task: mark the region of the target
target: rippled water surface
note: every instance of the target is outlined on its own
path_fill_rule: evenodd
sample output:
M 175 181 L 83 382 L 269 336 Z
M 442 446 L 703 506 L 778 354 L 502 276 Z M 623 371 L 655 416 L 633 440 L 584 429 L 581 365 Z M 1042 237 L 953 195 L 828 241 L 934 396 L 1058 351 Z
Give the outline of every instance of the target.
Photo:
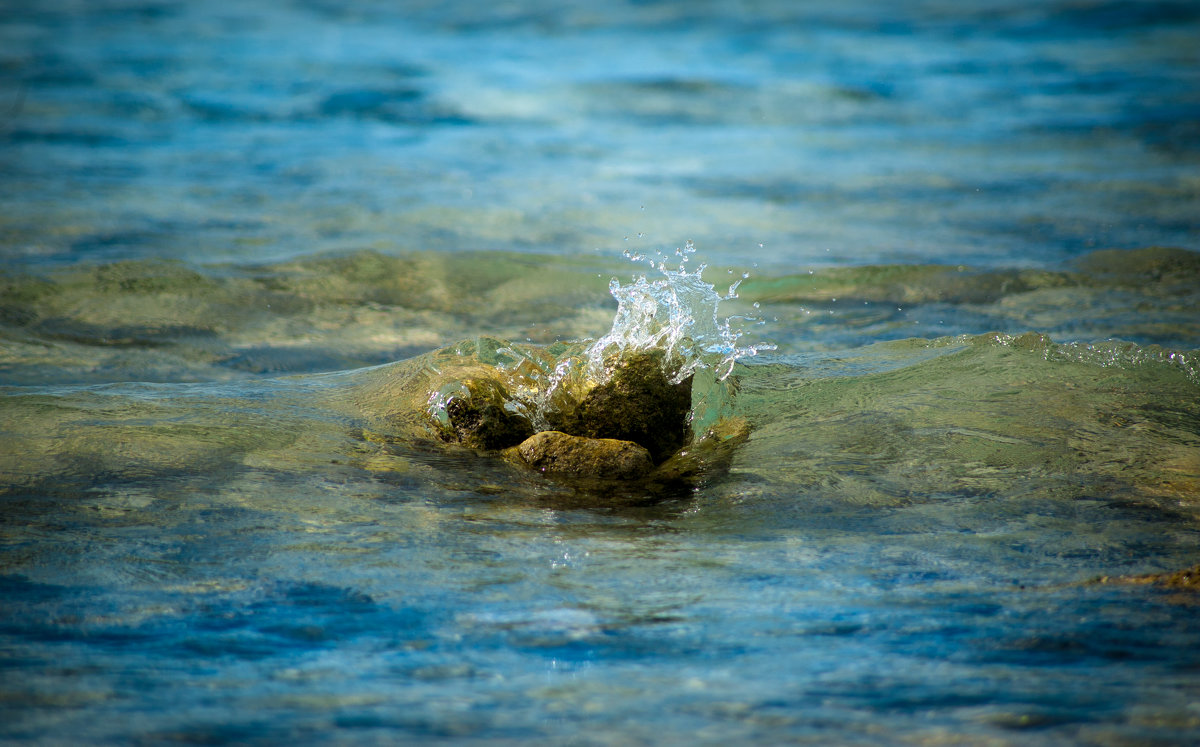
M 338 3 L 0 2 L 0 742 L 395 743 L 1191 744 L 1200 728 L 1200 595 L 1143 578 L 1200 564 L 1200 52 L 1200 10 L 1192 3 L 688 3 Z M 774 343 L 735 365 L 719 414 L 749 423 L 749 439 L 684 490 L 603 487 L 548 478 L 500 457 L 439 441 L 426 414 L 431 394 L 473 371 L 509 373 L 520 354 L 550 361 L 610 332 L 617 306 L 608 288 L 661 277 L 633 255 L 672 254 L 690 238 L 721 296 L 720 317 L 755 317 L 739 344 Z

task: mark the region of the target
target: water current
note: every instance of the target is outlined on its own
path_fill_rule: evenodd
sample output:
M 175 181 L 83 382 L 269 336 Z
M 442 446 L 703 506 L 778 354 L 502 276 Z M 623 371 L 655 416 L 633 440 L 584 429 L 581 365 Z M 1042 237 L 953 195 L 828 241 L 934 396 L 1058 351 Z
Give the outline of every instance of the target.
M 243 2 L 0 2 L 0 743 L 299 743 L 1188 745 L 1200 734 L 1200 591 L 1165 577 L 1200 565 L 1200 13 L 1194 3 L 980 2 L 703 3 Z M 553 479 L 492 453 L 440 440 L 438 412 L 469 378 L 501 381 L 531 420 L 548 420 L 557 395 L 603 382 L 615 352 L 664 350 L 677 380 L 693 374 L 693 431 L 736 420 L 750 435 L 685 486 L 667 491 Z

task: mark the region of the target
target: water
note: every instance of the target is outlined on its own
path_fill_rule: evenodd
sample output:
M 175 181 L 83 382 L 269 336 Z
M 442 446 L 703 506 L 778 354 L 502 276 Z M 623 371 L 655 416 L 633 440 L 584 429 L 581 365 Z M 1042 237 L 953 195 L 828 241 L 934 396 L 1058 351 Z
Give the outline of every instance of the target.
M 56 2 L 0 6 L 0 742 L 374 742 L 1191 744 L 1200 725 L 1200 641 L 1195 592 L 1094 580 L 1172 571 L 1200 564 L 1200 263 L 1197 238 L 1200 14 L 1192 3 L 889 3 L 595 4 Z M 708 387 L 737 358 L 704 422 L 740 416 L 754 428 L 729 462 L 684 493 L 633 497 L 579 489 L 434 438 L 427 418 L 430 395 L 466 370 L 551 376 L 558 361 L 636 342 L 615 301 L 670 300 L 672 290 L 694 291 L 641 340 L 710 356 L 699 378 Z M 674 275 L 622 256 L 659 256 Z M 706 334 L 671 338 L 689 318 Z

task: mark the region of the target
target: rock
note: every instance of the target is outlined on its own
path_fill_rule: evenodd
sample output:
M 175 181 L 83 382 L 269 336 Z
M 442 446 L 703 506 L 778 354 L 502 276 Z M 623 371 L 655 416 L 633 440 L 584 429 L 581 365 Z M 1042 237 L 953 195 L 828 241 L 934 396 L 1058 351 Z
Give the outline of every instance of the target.
M 598 478 L 625 480 L 643 477 L 653 469 L 653 462 L 647 449 L 631 441 L 605 438 L 591 438 L 571 435 L 557 431 L 543 431 L 526 439 L 516 449 L 522 460 L 533 468 L 544 472 Z
M 534 428 L 528 419 L 506 408 L 507 394 L 499 383 L 486 380 L 470 380 L 463 383 L 467 394 L 453 397 L 446 403 L 445 409 L 450 425 L 449 437 L 473 448 L 495 450 L 506 448 L 520 443 L 534 433 Z
M 663 351 L 653 351 L 629 356 L 622 360 L 608 381 L 592 389 L 583 399 L 574 415 L 566 419 L 564 429 L 568 434 L 597 439 L 614 439 L 633 442 L 646 448 L 655 463 L 661 462 L 687 443 L 691 434 L 688 419 L 691 402 L 692 376 L 677 384 L 671 382 L 663 371 Z

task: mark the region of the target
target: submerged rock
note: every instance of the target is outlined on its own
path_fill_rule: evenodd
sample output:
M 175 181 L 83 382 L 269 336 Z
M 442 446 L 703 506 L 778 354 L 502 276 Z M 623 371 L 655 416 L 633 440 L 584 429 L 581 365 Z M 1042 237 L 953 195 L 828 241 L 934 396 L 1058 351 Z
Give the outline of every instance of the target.
M 536 434 L 522 442 L 516 450 L 522 461 L 535 469 L 549 473 L 623 480 L 640 478 L 650 473 L 654 466 L 649 451 L 643 447 L 630 441 L 605 438 L 591 438 L 571 435 L 557 431 L 545 431 Z
M 702 436 L 672 455 L 655 469 L 651 480 L 661 484 L 684 484 L 693 483 L 708 474 L 727 470 L 736 450 L 748 440 L 752 429 L 750 423 L 743 418 L 737 417 L 719 421 Z
M 488 380 L 469 380 L 464 383 L 465 394 L 452 397 L 446 402 L 445 411 L 449 421 L 448 437 L 471 447 L 488 450 L 499 450 L 518 444 L 534 433 L 534 428 L 527 418 L 507 408 L 508 397 L 504 387 L 497 382 Z
M 691 436 L 688 418 L 692 399 L 692 376 L 673 384 L 663 369 L 663 351 L 655 350 L 622 358 L 608 381 L 594 388 L 583 398 L 574 414 L 567 417 L 564 430 L 572 435 L 634 442 L 646 448 L 657 465 L 686 444 Z

